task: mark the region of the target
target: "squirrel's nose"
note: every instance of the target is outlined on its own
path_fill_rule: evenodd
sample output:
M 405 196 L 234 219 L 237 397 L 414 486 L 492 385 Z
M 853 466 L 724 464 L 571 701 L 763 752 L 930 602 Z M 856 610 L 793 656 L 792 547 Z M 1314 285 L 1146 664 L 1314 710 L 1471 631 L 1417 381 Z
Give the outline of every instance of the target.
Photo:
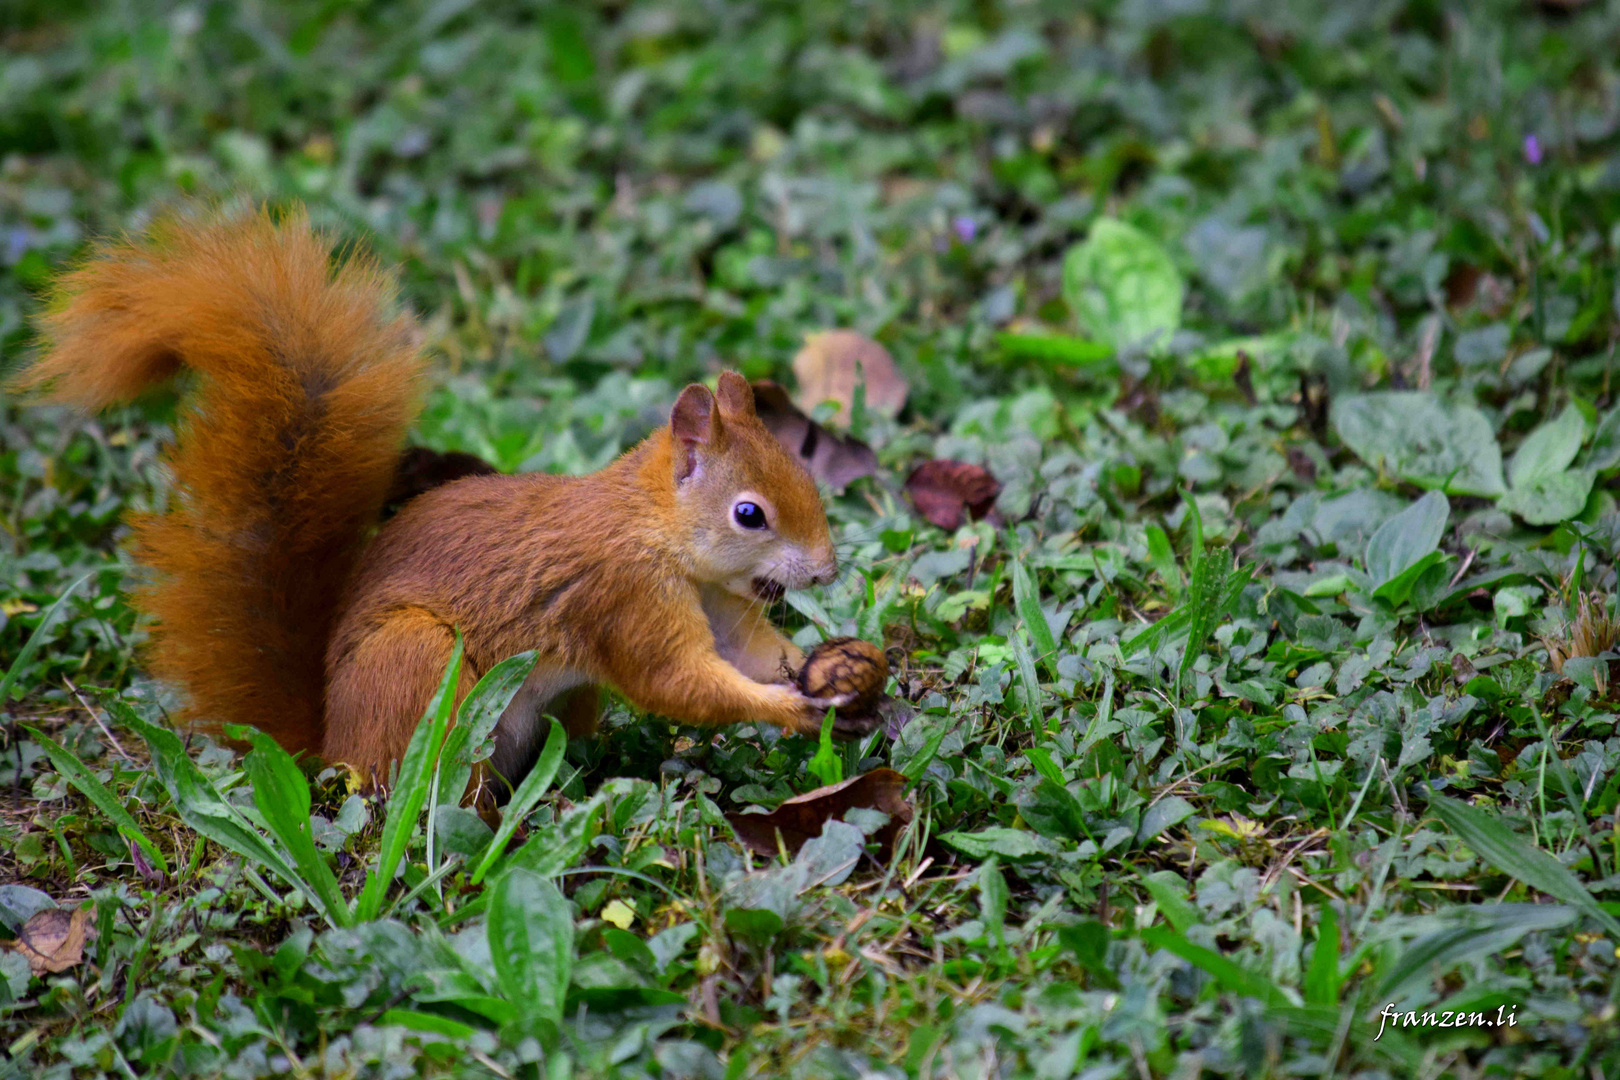
M 815 584 L 822 585 L 832 584 L 837 578 L 837 565 L 836 560 L 830 553 L 824 557 L 812 579 Z

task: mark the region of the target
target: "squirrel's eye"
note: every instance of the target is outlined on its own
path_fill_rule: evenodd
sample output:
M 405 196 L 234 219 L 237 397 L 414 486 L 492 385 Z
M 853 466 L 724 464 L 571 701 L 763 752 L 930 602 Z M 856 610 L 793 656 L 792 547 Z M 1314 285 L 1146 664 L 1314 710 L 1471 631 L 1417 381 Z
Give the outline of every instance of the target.
M 767 519 L 765 513 L 757 504 L 746 501 L 736 503 L 733 509 L 733 516 L 738 525 L 746 529 L 763 529 L 767 527 Z

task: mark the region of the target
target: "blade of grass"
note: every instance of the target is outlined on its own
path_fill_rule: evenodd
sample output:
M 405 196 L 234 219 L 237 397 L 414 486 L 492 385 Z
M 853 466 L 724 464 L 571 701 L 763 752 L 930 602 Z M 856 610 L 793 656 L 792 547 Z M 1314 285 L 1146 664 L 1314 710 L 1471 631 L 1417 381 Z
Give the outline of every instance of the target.
M 1045 726 L 1044 696 L 1039 683 L 1034 658 L 1023 636 L 1015 632 L 1008 636 L 1023 693 L 1032 731 L 1041 730 Z
M 1162 579 L 1173 600 L 1179 601 L 1185 589 L 1185 583 L 1180 569 L 1175 559 L 1173 549 L 1164 529 L 1157 525 L 1148 525 L 1145 529 L 1150 564 Z
M 820 780 L 823 786 L 839 783 L 843 778 L 843 764 L 841 755 L 835 747 L 831 736 L 834 711 L 830 708 L 824 716 L 819 736 L 818 749 L 806 765 L 807 769 Z
M 87 572 L 67 587 L 47 611 L 36 626 L 3 678 L 0 678 L 0 706 L 8 701 L 19 676 L 41 644 L 47 631 L 55 621 L 74 592 L 101 569 L 97 568 Z
M 1232 570 L 1233 558 L 1230 548 L 1218 548 L 1197 558 L 1192 568 L 1186 603 L 1190 610 L 1188 638 L 1175 679 L 1175 697 L 1179 703 L 1181 685 L 1197 658 L 1201 654 L 1220 615 L 1218 608 L 1227 579 Z
M 25 725 L 24 729 L 41 745 L 59 773 L 83 794 L 118 828 L 119 832 L 138 847 L 150 863 L 162 873 L 169 874 L 168 865 L 162 854 L 140 828 L 134 818 L 117 798 L 76 755 L 36 729 Z
M 1337 910 L 1329 903 L 1323 903 L 1320 908 L 1316 946 L 1303 981 L 1303 990 L 1307 1004 L 1322 1006 L 1338 1006 L 1342 979 L 1339 963 L 1340 945 Z
M 1553 856 L 1524 840 L 1499 819 L 1468 804 L 1439 795 L 1431 795 L 1428 809 L 1483 860 L 1537 890 L 1571 905 L 1596 922 L 1615 940 L 1620 941 L 1620 922 L 1603 908 L 1575 875 Z
M 1047 667 L 1049 673 L 1055 680 L 1058 645 L 1039 603 L 1039 595 L 1037 585 L 1033 576 L 1024 565 L 1022 559 L 1016 559 L 1013 564 L 1013 585 L 1015 608 L 1029 635 L 1036 654 L 1036 659 Z
M 1227 991 L 1258 1000 L 1273 1008 L 1284 1008 L 1292 1004 L 1280 988 L 1266 979 L 1244 968 L 1222 955 L 1190 941 L 1167 926 L 1152 926 L 1139 931 L 1139 937 L 1149 945 L 1168 951 L 1207 973 Z
M 557 720 L 552 719 L 547 740 L 534 766 L 518 787 L 503 813 L 500 827 L 490 842 L 469 880 L 471 884 L 478 884 L 504 852 L 507 844 L 519 825 L 528 817 L 553 781 L 561 764 L 567 740 L 566 732 Z

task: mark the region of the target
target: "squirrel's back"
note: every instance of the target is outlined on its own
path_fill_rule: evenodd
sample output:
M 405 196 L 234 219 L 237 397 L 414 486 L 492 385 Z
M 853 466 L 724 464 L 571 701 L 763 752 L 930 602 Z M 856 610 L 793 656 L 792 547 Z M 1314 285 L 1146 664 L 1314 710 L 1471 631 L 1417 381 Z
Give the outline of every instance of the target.
M 135 520 L 135 558 L 152 573 L 135 600 L 154 619 L 148 665 L 154 674 L 188 689 L 188 722 L 212 728 L 224 723 L 252 723 L 291 749 L 318 749 L 321 743 L 326 647 L 339 601 L 388 494 L 407 429 L 416 415 L 423 367 L 409 318 L 395 314 L 392 284 L 369 260 L 334 262 L 331 246 L 298 214 L 277 223 L 263 214 L 203 221 L 167 219 L 139 239 L 105 244 L 60 281 L 42 328 L 46 350 L 16 382 L 54 400 L 94 410 L 128 399 L 186 367 L 198 376 L 180 414 L 176 444 L 166 457 L 174 478 L 167 511 Z

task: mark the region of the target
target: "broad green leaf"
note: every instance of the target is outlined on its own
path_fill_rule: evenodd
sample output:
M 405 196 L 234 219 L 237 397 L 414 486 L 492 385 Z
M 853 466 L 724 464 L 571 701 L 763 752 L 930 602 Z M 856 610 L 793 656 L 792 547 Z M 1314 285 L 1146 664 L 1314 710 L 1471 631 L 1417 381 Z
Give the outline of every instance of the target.
M 1523 485 L 1514 487 L 1498 501 L 1499 508 L 1517 515 L 1531 525 L 1548 525 L 1566 521 L 1579 515 L 1585 506 L 1596 478 L 1596 472 L 1591 469 L 1574 469 L 1567 472 L 1533 477 Z
M 1541 425 L 1527 436 L 1509 464 L 1510 489 L 1499 501 L 1499 506 L 1534 525 L 1555 524 L 1576 517 L 1584 508 L 1597 475 L 1596 468 L 1570 469 L 1585 438 L 1585 421 L 1578 407 L 1571 403 L 1553 420 Z
M 760 942 L 769 942 L 784 929 L 786 924 L 781 914 L 767 908 L 728 907 L 724 914 L 724 924 L 729 933 Z
M 507 843 L 518 827 L 534 809 L 554 779 L 561 764 L 567 741 L 567 735 L 562 725 L 552 718 L 547 740 L 535 764 L 516 790 L 503 813 L 501 824 L 470 880 L 475 885 L 481 881 L 494 863 L 505 850 Z
M 1119 349 L 1145 346 L 1162 347 L 1179 326 L 1184 293 L 1183 279 L 1167 251 L 1157 241 L 1136 228 L 1112 218 L 1095 220 L 1085 241 L 1073 246 L 1065 256 L 1062 273 L 1062 294 L 1086 336 Z
M 1367 572 L 1373 583 L 1375 595 L 1421 564 L 1428 557 L 1436 553 L 1449 517 L 1450 505 L 1446 496 L 1438 491 L 1431 491 L 1401 512 L 1384 522 L 1368 541 L 1365 557 Z M 1405 591 L 1411 591 L 1409 581 Z
M 532 871 L 516 868 L 502 875 L 493 887 L 486 927 L 492 962 L 505 996 L 529 1017 L 560 1024 L 574 960 L 574 925 L 571 904 L 551 882 Z
M 1064 788 L 1066 783 L 1065 779 L 1061 771 L 1044 748 L 1037 746 L 1032 746 L 1025 749 L 1025 755 L 1040 776 L 1059 788 Z
M 973 833 L 955 831 L 942 834 L 939 839 L 948 846 L 971 858 L 982 859 L 995 855 L 1005 859 L 1015 859 L 1057 855 L 1062 849 L 1059 844 L 1030 831 L 997 826 L 993 826 Z
M 170 871 L 163 855 L 145 834 L 123 804 L 80 760 L 77 756 L 55 741 L 32 727 L 25 727 L 33 739 L 39 743 L 58 771 L 112 822 L 123 836 L 138 847 L 149 862 L 162 873 L 166 874 Z
M 1436 550 L 1426 555 L 1416 563 L 1408 567 L 1394 578 L 1374 589 L 1372 595 L 1377 598 L 1386 600 L 1396 606 L 1403 604 L 1410 598 L 1419 581 L 1433 568 L 1447 562 L 1447 556 Z
M 1505 491 L 1500 451 L 1488 419 L 1472 406 L 1443 403 L 1427 391 L 1382 391 L 1342 397 L 1332 404 L 1331 420 L 1341 439 L 1366 463 L 1424 487 L 1452 493 L 1496 497 Z
M 432 781 L 454 704 L 463 655 L 463 638 L 457 630 L 453 650 L 441 682 L 416 729 L 398 768 L 398 774 L 389 797 L 378 860 L 355 903 L 355 917 L 358 922 L 369 922 L 378 916 L 384 898 L 416 827 Z
M 1190 927 L 1203 921 L 1198 908 L 1186 897 L 1184 880 L 1171 871 L 1159 871 L 1151 874 L 1141 874 L 1138 879 L 1153 900 L 1160 913 L 1177 933 L 1183 933 Z
M 1574 907 L 1600 925 L 1613 940 L 1620 941 L 1620 921 L 1606 911 L 1572 872 L 1554 857 L 1517 835 L 1498 817 L 1462 802 L 1435 794 L 1429 800 L 1429 810 L 1483 860 L 1532 887 Z
M 1525 488 L 1537 480 L 1552 477 L 1564 472 L 1576 458 L 1585 435 L 1585 422 L 1577 408 L 1572 404 L 1565 407 L 1558 417 L 1539 426 L 1526 437 L 1508 465 L 1508 477 L 1510 488 Z
M 1620 404 L 1610 408 L 1598 423 L 1585 463 L 1586 467 L 1600 473 L 1607 472 L 1620 466 Z
M 1218 953 L 1189 941 L 1172 929 L 1162 926 L 1153 926 L 1139 930 L 1139 935 L 1147 944 L 1171 952 L 1209 974 L 1226 990 L 1244 996 L 1254 998 L 1273 1008 L 1285 1007 L 1292 1004 L 1282 990 L 1268 978 L 1251 972 Z
M 1169 795 L 1152 804 L 1143 814 L 1136 836 L 1137 843 L 1144 843 L 1162 834 L 1165 830 L 1181 822 L 1196 813 L 1194 805 L 1181 796 Z

